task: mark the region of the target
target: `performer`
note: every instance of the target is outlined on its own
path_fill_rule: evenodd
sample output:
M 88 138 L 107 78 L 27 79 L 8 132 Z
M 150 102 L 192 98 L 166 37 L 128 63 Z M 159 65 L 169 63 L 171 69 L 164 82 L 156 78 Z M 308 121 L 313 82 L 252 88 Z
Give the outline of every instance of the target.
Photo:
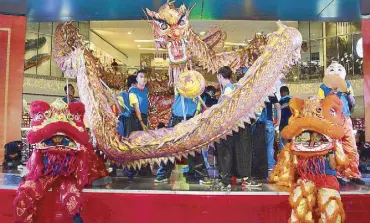
M 118 97 L 118 103 L 120 107 L 119 120 L 118 131 L 120 135 L 124 137 L 128 137 L 130 133 L 131 133 L 133 128 L 137 130 L 137 125 L 133 107 L 131 105 L 129 99 L 129 93 L 131 89 L 135 86 L 137 82 L 136 80 L 136 76 L 132 75 L 127 78 L 127 84 L 128 90 L 121 92 Z
M 341 100 L 343 104 L 342 110 L 346 119 L 345 130 L 346 134 L 342 140 L 344 150 L 350 161 L 349 167 L 339 173 L 339 176 L 349 178 L 352 183 L 363 185 L 366 183 L 361 180 L 361 175 L 358 168 L 359 164 L 359 156 L 354 135 L 353 130 L 352 122 L 350 117 L 351 113 L 351 110 L 355 105 L 354 91 L 349 81 L 345 80 L 346 72 L 343 66 L 334 60 L 331 65 L 327 68 L 325 72 L 324 83 L 320 87 L 318 93 L 319 98 L 323 99 L 332 94 L 337 95 Z M 343 184 L 344 182 L 342 179 L 338 178 L 339 182 Z
M 253 151 L 250 150 L 254 149 L 250 143 L 251 129 L 247 125 L 245 129 L 239 127 L 239 132 L 235 133 L 230 137 L 226 140 L 221 140 L 220 144 L 216 144 L 217 159 L 219 165 L 221 181 L 221 186 L 227 189 L 231 189 L 231 176 L 239 176 L 242 180 L 242 186 L 261 186 L 261 185 L 251 180 L 252 172 L 252 161 Z M 219 103 L 223 102 L 222 101 L 222 97 L 231 95 L 235 89 L 234 85 L 231 83 L 230 79 L 232 75 L 232 71 L 229 67 L 225 66 L 220 68 L 218 72 L 217 78 L 223 89 L 222 90 L 221 98 L 219 99 Z M 236 171 L 233 171 L 233 164 L 237 165 L 236 166 Z
M 129 92 L 129 96 L 130 106 L 134 107 L 136 122 L 137 120 L 137 129 L 133 129 L 132 131 L 141 130 L 148 130 L 148 115 L 149 101 L 148 97 L 149 91 L 147 87 L 146 86 L 147 81 L 146 76 L 146 71 L 144 70 L 139 70 L 137 73 L 136 77 L 137 85 L 132 87 Z
M 131 86 L 129 90 L 129 106 L 133 108 L 133 111 L 130 120 L 131 120 L 127 126 L 127 137 L 132 131 L 144 130 L 148 130 L 148 118 L 149 100 L 148 96 L 149 92 L 148 88 L 146 86 L 147 81 L 146 76 L 146 70 L 139 70 L 136 75 L 136 83 L 134 80 L 130 80 Z M 129 170 L 125 168 L 125 174 L 128 176 L 129 180 L 133 180 L 135 175 L 136 175 L 136 171 L 132 168 Z M 147 165 L 146 169 L 145 167 L 140 170 L 140 175 L 144 175 L 151 174 L 150 168 Z M 136 121 L 136 125 L 132 123 L 133 119 Z
M 78 102 L 78 100 L 74 98 L 75 90 L 73 85 L 71 84 L 67 84 L 66 86 L 65 84 L 64 91 L 66 95 L 63 99 L 64 102 L 68 104 L 72 102 Z
M 279 103 L 281 107 L 281 119 L 279 127 L 279 151 L 280 151 L 284 148 L 287 141 L 281 137 L 281 133 L 284 127 L 288 125 L 288 121 L 291 116 L 291 112 L 289 107 L 289 103 L 291 98 L 289 88 L 286 86 L 282 86 L 280 89 L 280 93 L 281 97 L 279 101 Z
M 270 181 L 275 183 L 280 186 L 286 186 L 290 188 L 289 202 L 292 208 L 291 216 L 289 222 L 345 222 L 345 214 L 339 191 L 340 187 L 336 177 L 337 173 L 336 170 L 342 167 L 348 166 L 348 156 L 346 156 L 342 146 L 341 139 L 345 136 L 345 131 L 343 127 L 345 123 L 345 118 L 342 111 L 342 103 L 340 99 L 334 95 L 330 95 L 323 100 L 316 97 L 311 97 L 307 100 L 303 100 L 298 98 L 292 98 L 289 104 L 293 114 L 289 121 L 288 125 L 283 128 L 282 137 L 290 140 L 282 151 L 278 154 L 278 162 L 270 176 Z
M 187 98 L 180 95 L 177 89 L 175 87 L 175 98 L 174 102 L 172 106 L 172 116 L 169 125 L 173 127 L 180 123 L 184 120 L 188 120 L 193 117 L 196 113 L 200 111 L 201 107 L 200 103 L 198 99 Z M 187 182 L 192 182 L 197 181 L 201 184 L 210 184 L 212 183 L 208 177 L 208 175 L 204 161 L 201 154 L 196 154 L 195 157 L 190 156 L 188 157 L 189 169 L 185 175 Z M 157 176 L 153 183 L 163 183 L 167 182 L 171 174 L 174 164 L 168 161 L 167 165 L 161 163 L 160 167 L 157 172 Z

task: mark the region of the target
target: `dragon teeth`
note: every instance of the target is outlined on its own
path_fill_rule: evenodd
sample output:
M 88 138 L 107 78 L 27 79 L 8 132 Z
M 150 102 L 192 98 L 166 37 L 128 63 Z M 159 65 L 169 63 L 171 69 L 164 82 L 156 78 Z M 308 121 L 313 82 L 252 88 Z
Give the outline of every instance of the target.
M 169 157 L 169 159 L 174 165 L 175 161 L 175 157 Z
M 194 151 L 190 151 L 189 154 L 190 155 L 194 157 L 195 156 L 195 152 Z

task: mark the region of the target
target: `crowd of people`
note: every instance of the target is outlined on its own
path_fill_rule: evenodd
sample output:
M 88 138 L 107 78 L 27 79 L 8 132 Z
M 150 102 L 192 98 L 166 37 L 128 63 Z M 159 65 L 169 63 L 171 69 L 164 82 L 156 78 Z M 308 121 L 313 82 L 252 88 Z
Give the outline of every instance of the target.
M 262 110 L 250 124 L 246 124 L 245 128 L 241 128 L 231 136 L 226 139 L 222 139 L 219 144 L 215 144 L 216 165 L 211 167 L 218 169 L 220 186 L 230 189 L 233 178 L 244 187 L 260 187 L 267 179 L 269 174 L 276 164 L 276 154 L 284 148 L 287 140 L 282 138 L 280 134 L 288 123 L 291 113 L 289 102 L 292 97 L 287 86 L 281 86 L 280 91 L 280 100 L 275 93 L 269 97 L 269 102 L 265 102 L 265 106 Z M 144 130 L 148 129 L 149 90 L 146 86 L 147 80 L 147 74 L 145 70 L 139 70 L 136 74 L 128 77 L 127 82 L 127 90 L 120 93 L 117 98 L 119 106 L 118 131 L 122 137 L 128 137 L 133 131 Z M 231 68 L 226 66 L 219 69 L 217 79 L 221 87 L 221 95 L 219 99 L 216 98 L 217 89 L 213 86 L 207 86 L 200 98 L 187 98 L 181 95 L 176 88 L 172 108 L 172 116 L 167 126 L 162 122 L 157 128 L 173 127 L 183 121 L 188 120 L 212 106 L 222 102 L 223 98 L 231 96 L 235 88 L 232 79 L 233 74 Z M 207 160 L 207 152 L 210 147 L 206 147 L 201 155 L 196 153 L 195 157 L 189 156 L 187 161 L 188 167 L 183 172 L 187 182 L 198 182 L 202 184 L 212 184 L 207 170 L 210 166 Z M 353 88 L 348 84 L 348 92 L 353 94 L 344 95 L 337 93 L 322 84 L 317 94 L 320 99 L 332 94 L 336 94 L 344 101 L 343 112 L 350 122 L 350 110 L 354 105 Z M 162 162 L 155 174 L 154 183 L 167 183 L 175 165 L 169 161 L 166 165 Z M 152 171 L 148 168 L 138 172 L 133 169 L 125 169 L 125 175 L 132 181 L 136 175 L 151 175 Z M 75 101 L 74 94 L 74 89 L 72 85 L 68 85 L 64 89 L 67 95 L 63 100 L 67 103 Z M 351 181 L 358 184 L 365 183 L 358 177 L 352 177 Z M 353 131 L 349 128 L 348 137 L 354 138 Z M 112 175 L 116 174 L 117 167 L 113 165 Z M 338 176 L 339 183 L 343 183 L 342 179 Z

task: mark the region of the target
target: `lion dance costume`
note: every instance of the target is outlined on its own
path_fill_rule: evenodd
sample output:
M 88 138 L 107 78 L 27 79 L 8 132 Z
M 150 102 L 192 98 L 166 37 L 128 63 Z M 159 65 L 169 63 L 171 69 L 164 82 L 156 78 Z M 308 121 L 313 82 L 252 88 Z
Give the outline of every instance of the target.
M 342 103 L 340 99 L 334 95 L 331 95 L 322 100 L 314 97 L 307 100 L 303 100 L 296 98 L 291 99 L 290 106 L 293 114 L 289 121 L 289 124 L 282 130 L 282 137 L 291 140 L 285 147 L 278 157 L 278 162 L 270 177 L 270 181 L 274 182 L 278 185 L 291 187 L 289 202 L 292 207 L 290 222 L 316 222 L 319 218 L 319 222 L 332 223 L 340 223 L 345 221 L 345 215 L 339 192 L 339 184 L 336 178 L 336 170 L 348 165 L 348 159 L 345 154 L 342 147 L 341 140 L 345 134 L 343 127 L 345 124 L 345 119 L 342 110 Z
M 346 75 L 346 71 L 344 67 L 340 64 L 335 61 L 325 70 L 325 76 L 323 80 L 323 83 L 320 87 L 318 94 L 319 98 L 324 98 L 332 92 L 342 101 L 343 105 L 342 109 L 345 117 L 345 123 L 344 128 L 345 134 L 342 140 L 343 148 L 350 161 L 349 165 L 342 170 L 338 171 L 338 175 L 351 179 L 361 179 L 361 174 L 358 169 L 359 163 L 359 156 L 356 145 L 355 137 L 354 137 L 352 121 L 350 117 L 350 107 L 353 107 L 355 102 L 354 99 L 354 92 L 352 87 L 349 81 L 345 80 Z
M 36 148 L 27 164 L 27 168 L 30 172 L 25 176 L 25 181 L 20 184 L 14 203 L 15 209 L 15 222 L 33 222 L 37 213 L 37 204 L 51 187 L 59 188 L 61 202 L 74 222 L 82 222 L 79 212 L 81 207 L 81 193 L 84 186 L 93 179 L 108 175 L 104 167 L 104 162 L 95 155 L 89 142 L 89 136 L 83 123 L 85 110 L 83 103 L 78 102 L 67 104 L 59 99 L 50 105 L 46 102 L 40 101 L 35 101 L 31 103 L 31 108 L 30 113 L 32 118 L 31 129 L 28 133 L 27 138 L 28 142 L 32 144 L 36 144 Z

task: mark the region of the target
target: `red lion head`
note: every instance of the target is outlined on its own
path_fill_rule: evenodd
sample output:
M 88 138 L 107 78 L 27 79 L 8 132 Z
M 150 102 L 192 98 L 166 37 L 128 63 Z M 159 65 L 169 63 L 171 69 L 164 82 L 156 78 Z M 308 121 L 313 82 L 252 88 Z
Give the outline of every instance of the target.
M 80 150 L 80 144 L 84 145 L 88 144 L 89 136 L 85 128 L 84 121 L 84 117 L 85 109 L 83 103 L 77 102 L 66 104 L 62 99 L 58 99 L 51 104 L 43 101 L 35 101 L 31 103 L 30 112 L 32 118 L 31 125 L 31 130 L 28 132 L 27 137 L 28 142 L 32 144 L 38 143 L 37 149 L 42 150 Z

